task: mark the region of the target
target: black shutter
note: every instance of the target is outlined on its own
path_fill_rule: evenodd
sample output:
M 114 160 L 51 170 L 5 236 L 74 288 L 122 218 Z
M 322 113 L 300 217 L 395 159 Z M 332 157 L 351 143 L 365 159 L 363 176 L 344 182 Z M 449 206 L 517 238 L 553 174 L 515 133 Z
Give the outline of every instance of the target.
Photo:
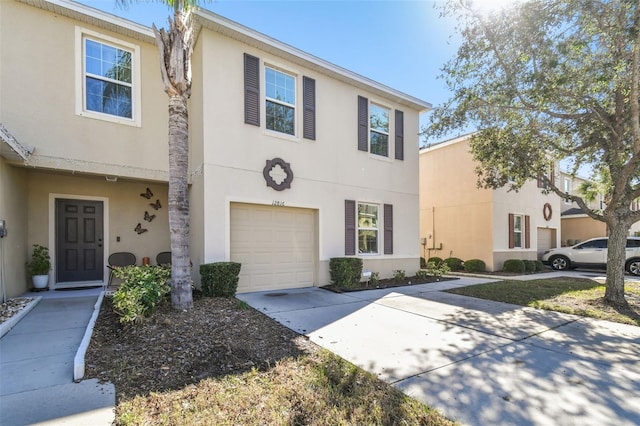
M 364 151 L 368 151 L 368 130 L 369 122 L 368 103 L 368 99 L 358 95 L 358 150 Z
M 393 206 L 389 204 L 384 204 L 384 254 L 393 254 Z
M 508 235 L 508 247 L 511 249 L 515 247 L 514 223 L 515 220 L 514 215 L 515 214 L 509 213 L 508 216 L 508 228 L 509 226 Z
M 526 215 L 525 218 L 525 244 L 525 248 L 530 248 L 530 216 Z
M 316 136 L 315 98 L 315 80 L 309 77 L 303 76 L 303 137 L 307 139 L 315 140 Z
M 354 200 L 345 200 L 345 255 L 355 255 L 356 223 L 356 209 Z
M 396 109 L 395 114 L 395 159 L 400 160 L 404 160 L 404 127 L 403 112 Z
M 244 55 L 244 80 L 245 102 L 245 123 L 257 126 L 260 126 L 260 81 L 259 58 L 253 56 L 246 53 Z

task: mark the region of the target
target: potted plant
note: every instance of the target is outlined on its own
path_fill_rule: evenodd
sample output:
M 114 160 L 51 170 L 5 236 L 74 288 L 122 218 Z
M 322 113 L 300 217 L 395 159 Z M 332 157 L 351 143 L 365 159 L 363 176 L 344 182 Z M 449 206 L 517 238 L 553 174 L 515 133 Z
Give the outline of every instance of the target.
M 26 263 L 27 271 L 32 278 L 33 284 L 36 289 L 43 289 L 47 287 L 48 283 L 48 274 L 51 267 L 51 263 L 48 248 L 35 243 L 33 246 L 34 247 L 31 259 L 32 260 Z

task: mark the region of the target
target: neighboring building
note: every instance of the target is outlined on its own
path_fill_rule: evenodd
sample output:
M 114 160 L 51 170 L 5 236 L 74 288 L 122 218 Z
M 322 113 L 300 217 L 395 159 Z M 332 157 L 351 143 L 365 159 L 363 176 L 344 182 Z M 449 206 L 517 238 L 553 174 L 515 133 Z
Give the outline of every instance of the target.
M 558 247 L 560 234 L 560 199 L 554 194 L 543 194 L 540 183 L 535 181 L 528 182 L 517 192 L 501 189 L 491 190 L 477 188 L 476 165 L 470 152 L 470 134 L 420 150 L 420 232 L 422 257 L 438 256 L 442 258 L 457 257 L 463 260 L 482 259 L 490 271 L 501 270 L 505 259 L 537 259 L 545 249 Z M 555 173 L 551 171 L 552 180 Z
M 193 57 L 193 88 L 190 103 L 190 161 L 191 255 L 195 283 L 201 263 L 230 260 L 242 262 L 239 292 L 329 284 L 329 258 L 359 255 L 367 268 L 389 277 L 396 268 L 412 273 L 419 268 L 418 227 L 418 123 L 420 113 L 431 108 L 428 103 L 351 72 L 209 12 L 198 9 L 194 12 L 198 30 Z M 103 283 L 107 277 L 107 258 L 113 252 L 133 252 L 139 260 L 170 249 L 167 212 L 168 167 L 167 128 L 167 97 L 162 88 L 156 47 L 151 29 L 68 0 L 0 1 L 0 122 L 6 129 L 0 138 L 0 220 L 5 220 L 9 235 L 2 239 L 6 293 L 10 298 L 28 289 L 24 265 L 33 243 L 48 246 L 53 257 L 50 288 L 75 287 Z
M 561 229 L 561 246 L 571 246 L 587 239 L 598 237 L 603 237 L 608 235 L 608 230 L 607 226 L 604 222 L 596 220 L 587 215 L 577 204 L 568 199 L 562 199 L 562 206 Z M 589 181 L 584 178 L 571 175 L 562 171 L 560 172 L 561 188 L 566 194 L 582 196 L 580 189 L 582 184 Z M 587 202 L 587 206 L 593 210 L 601 211 L 606 207 L 603 195 L 597 195 L 595 199 Z M 640 223 L 637 222 L 630 227 L 629 235 L 633 236 L 640 232 Z M 639 207 L 639 200 L 635 200 L 630 207 L 636 211 Z

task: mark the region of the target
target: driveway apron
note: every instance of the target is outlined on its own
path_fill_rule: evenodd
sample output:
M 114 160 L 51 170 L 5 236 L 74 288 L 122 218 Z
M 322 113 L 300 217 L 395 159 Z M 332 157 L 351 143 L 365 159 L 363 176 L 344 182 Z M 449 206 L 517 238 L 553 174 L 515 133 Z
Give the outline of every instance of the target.
M 399 388 L 409 395 L 439 409 L 448 417 L 469 425 L 640 425 L 640 328 L 446 293 L 441 290 L 491 281 L 487 279 L 463 278 L 459 280 L 389 289 L 338 294 L 315 288 L 240 294 L 240 299 L 291 329 L 307 336 L 314 342 Z

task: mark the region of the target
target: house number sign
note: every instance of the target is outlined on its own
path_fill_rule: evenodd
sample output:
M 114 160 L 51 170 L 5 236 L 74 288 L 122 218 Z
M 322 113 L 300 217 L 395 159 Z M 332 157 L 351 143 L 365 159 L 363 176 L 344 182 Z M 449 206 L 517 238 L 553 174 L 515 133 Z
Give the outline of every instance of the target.
M 271 160 L 266 160 L 266 164 L 263 170 L 263 176 L 266 182 L 266 185 L 277 191 L 281 191 L 285 189 L 289 189 L 294 176 L 290 166 L 290 164 L 279 158 L 275 158 Z

